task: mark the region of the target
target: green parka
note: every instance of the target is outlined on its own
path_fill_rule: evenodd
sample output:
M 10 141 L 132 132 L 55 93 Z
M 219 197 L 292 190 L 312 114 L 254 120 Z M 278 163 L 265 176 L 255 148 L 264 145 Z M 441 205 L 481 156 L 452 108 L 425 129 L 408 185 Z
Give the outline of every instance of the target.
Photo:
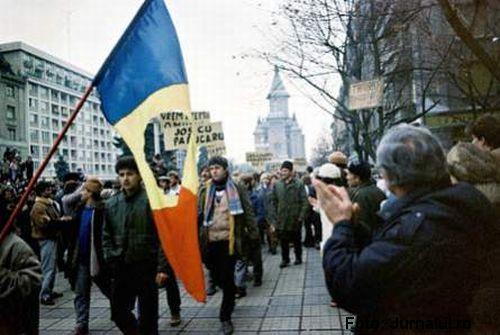
M 269 204 L 268 219 L 271 224 L 274 225 L 277 231 L 288 232 L 295 232 L 301 230 L 301 225 L 307 213 L 308 205 L 306 190 L 304 184 L 296 178 L 292 178 L 288 183 L 282 180 L 278 181 L 269 195 Z

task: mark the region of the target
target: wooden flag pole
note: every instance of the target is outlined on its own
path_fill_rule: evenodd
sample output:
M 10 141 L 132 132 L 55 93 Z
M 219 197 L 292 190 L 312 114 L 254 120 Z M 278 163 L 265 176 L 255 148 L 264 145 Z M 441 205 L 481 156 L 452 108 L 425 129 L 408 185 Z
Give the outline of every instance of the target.
M 31 179 L 28 185 L 21 198 L 17 204 L 14 210 L 10 216 L 6 224 L 3 228 L 0 234 L 0 244 L 2 243 L 14 221 L 20 212 L 26 201 L 29 195 L 33 189 L 38 179 L 46 167 L 52 157 L 56 151 L 60 143 L 64 137 L 70 127 L 73 123 L 77 115 L 93 89 L 92 83 L 86 90 L 84 94 L 78 103 L 74 112 L 70 116 L 66 124 L 61 131 L 52 146 L 48 154 L 42 162 Z

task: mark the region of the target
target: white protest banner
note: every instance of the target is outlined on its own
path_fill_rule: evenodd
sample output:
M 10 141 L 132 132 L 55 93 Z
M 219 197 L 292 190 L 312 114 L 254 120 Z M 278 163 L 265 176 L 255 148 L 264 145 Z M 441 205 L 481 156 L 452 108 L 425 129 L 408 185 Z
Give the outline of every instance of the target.
M 350 85 L 349 90 L 349 109 L 354 110 L 360 109 L 371 108 L 379 106 L 382 104 L 383 90 L 383 83 L 382 79 L 376 79 L 372 80 L 355 83 Z
M 295 158 L 293 161 L 294 166 L 294 170 L 300 172 L 305 172 L 307 168 L 307 162 L 305 158 Z
M 162 113 L 159 120 L 164 131 L 165 150 L 187 149 L 190 137 L 192 133 L 192 127 L 195 127 L 196 133 L 196 142 L 198 146 L 206 146 L 210 144 L 219 144 L 224 142 L 224 136 L 221 122 L 210 123 L 210 114 L 207 112 L 193 112 L 193 122 L 192 124 L 186 115 L 181 112 L 169 112 L 167 113 Z
M 268 152 L 247 152 L 246 155 L 246 161 L 256 167 L 260 167 L 264 165 L 265 162 L 272 160 L 273 156 L 273 154 Z
M 225 156 L 226 154 L 226 148 L 224 143 L 220 144 L 212 145 L 209 145 L 205 148 L 207 148 L 208 157 L 210 158 L 216 156 Z
M 265 163 L 266 171 L 270 172 L 274 172 L 279 171 L 282 164 L 282 161 L 270 161 Z

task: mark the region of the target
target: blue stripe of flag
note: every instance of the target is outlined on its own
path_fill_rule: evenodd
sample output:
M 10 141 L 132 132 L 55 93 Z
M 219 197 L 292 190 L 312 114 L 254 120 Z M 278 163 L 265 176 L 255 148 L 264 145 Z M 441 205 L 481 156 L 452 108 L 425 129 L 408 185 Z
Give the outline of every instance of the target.
M 175 28 L 163 0 L 146 0 L 128 27 L 96 76 L 93 83 L 100 95 L 102 108 L 106 118 L 113 125 L 129 114 L 139 105 L 152 94 L 162 88 L 177 84 L 187 84 L 187 77 L 181 51 Z

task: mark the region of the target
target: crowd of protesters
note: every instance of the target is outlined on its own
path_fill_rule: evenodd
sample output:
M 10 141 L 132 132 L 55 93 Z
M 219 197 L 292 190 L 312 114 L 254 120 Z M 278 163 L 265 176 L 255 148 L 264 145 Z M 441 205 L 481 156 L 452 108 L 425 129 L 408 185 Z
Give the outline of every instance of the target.
M 290 161 L 284 161 L 278 172 L 247 174 L 231 173 L 227 158 L 216 156 L 201 171 L 198 198 L 198 221 L 200 249 L 208 280 L 207 294 L 212 295 L 221 289 L 222 297 L 219 316 L 222 334 L 232 334 L 234 329 L 231 319 L 236 300 L 247 295 L 247 279 L 252 278 L 254 287 L 261 286 L 263 280 L 262 251 L 275 255 L 280 246 L 282 272 L 292 265 L 289 248 L 293 246 L 293 266 L 302 266 L 303 247 L 321 249 L 326 284 L 332 299 L 331 305 L 340 307 L 358 316 L 355 333 L 397 334 L 402 329 L 369 329 L 368 325 L 395 317 L 408 320 L 449 319 L 470 320 L 474 334 L 493 334 L 499 332 L 500 265 L 500 121 L 492 116 L 483 116 L 470 125 L 471 143 L 459 143 L 446 155 L 438 140 L 425 128 L 403 125 L 390 129 L 379 144 L 375 165 L 381 177 L 376 182 L 371 163 L 333 151 L 327 163 L 299 174 Z M 38 182 L 11 231 L 0 245 L 0 334 L 37 334 L 39 304 L 52 306 L 63 294 L 54 290 L 57 271 L 63 271 L 74 293 L 75 335 L 88 334 L 92 283 L 110 300 L 111 318 L 124 334 L 158 334 L 159 289 L 165 289 L 173 328 L 181 323 L 181 295 L 175 274 L 161 248 L 149 204 L 136 163 L 131 156 L 119 158 L 116 164 L 117 182 L 112 184 L 78 173 L 69 173 L 61 185 L 43 180 Z M 30 158 L 23 162 L 17 152 L 8 149 L 3 158 L 0 203 L 0 227 L 4 226 L 33 170 Z M 167 171 L 164 161 L 157 155 L 150 164 L 160 186 L 166 195 L 178 196 L 182 180 L 177 171 Z M 137 302 L 137 317 L 133 312 Z

